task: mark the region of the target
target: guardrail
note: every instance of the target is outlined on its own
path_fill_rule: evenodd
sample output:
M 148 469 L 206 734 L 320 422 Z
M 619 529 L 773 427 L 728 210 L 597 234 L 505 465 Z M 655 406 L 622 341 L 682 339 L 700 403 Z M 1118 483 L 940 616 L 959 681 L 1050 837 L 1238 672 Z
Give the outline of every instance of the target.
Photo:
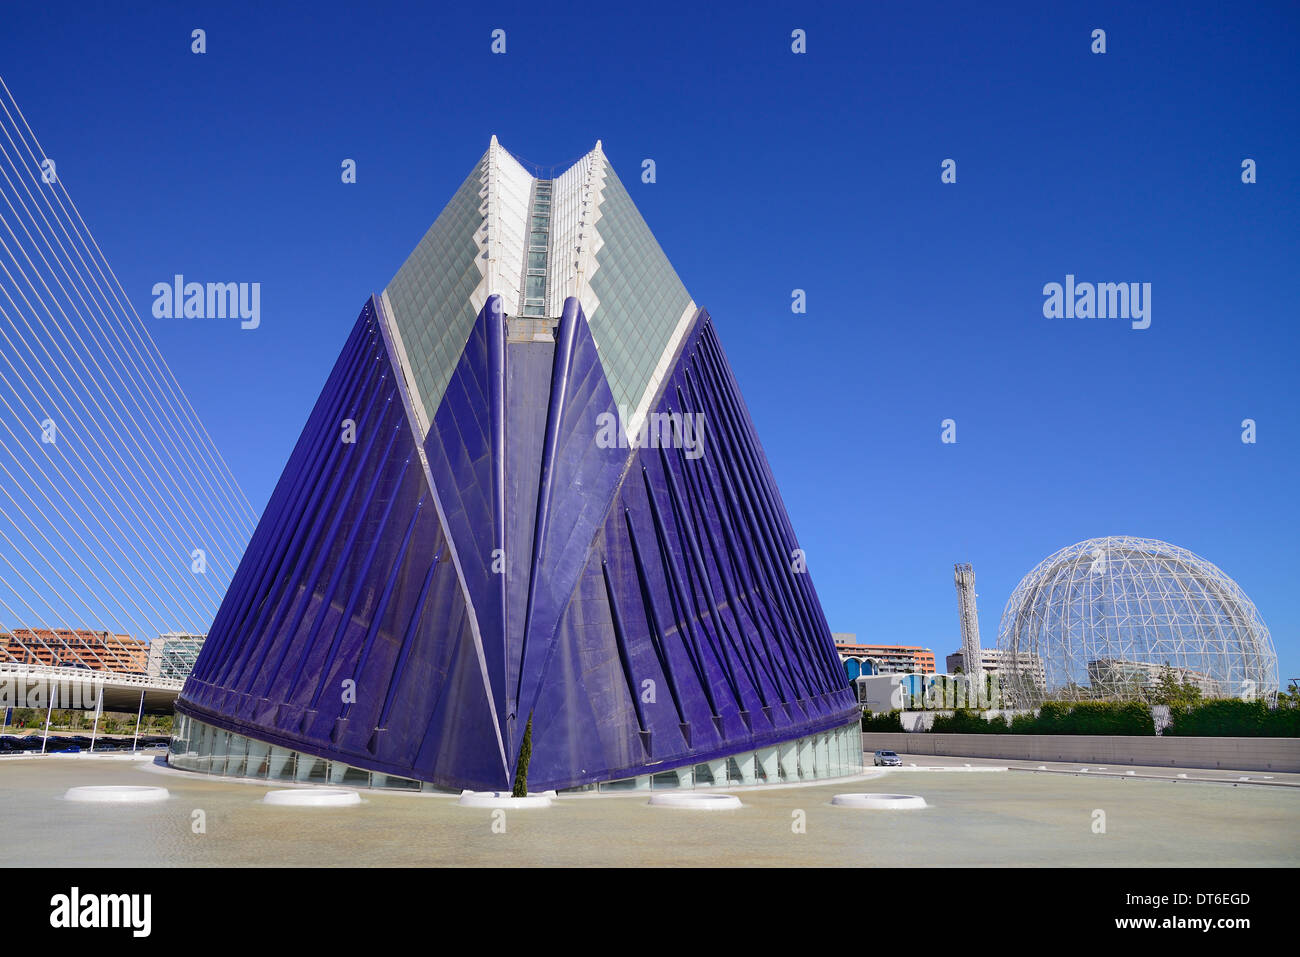
M 54 677 L 63 680 L 73 680 L 86 681 L 99 684 L 114 684 L 153 688 L 159 690 L 173 690 L 179 692 L 183 687 L 185 679 L 179 679 L 129 673 L 121 673 L 109 671 L 12 662 L 0 662 L 0 676 L 8 674 L 17 675 Z

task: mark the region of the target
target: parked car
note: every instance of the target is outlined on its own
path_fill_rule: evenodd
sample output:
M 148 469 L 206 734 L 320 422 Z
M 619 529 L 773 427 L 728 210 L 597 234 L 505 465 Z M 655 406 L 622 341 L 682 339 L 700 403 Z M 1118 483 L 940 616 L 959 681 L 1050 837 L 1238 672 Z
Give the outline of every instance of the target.
M 902 766 L 901 758 L 892 750 L 876 750 L 874 753 L 874 766 Z

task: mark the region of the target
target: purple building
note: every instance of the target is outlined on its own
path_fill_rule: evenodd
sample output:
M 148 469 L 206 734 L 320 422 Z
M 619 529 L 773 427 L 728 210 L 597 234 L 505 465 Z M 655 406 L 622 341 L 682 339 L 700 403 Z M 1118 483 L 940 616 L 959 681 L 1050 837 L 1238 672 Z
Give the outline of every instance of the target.
M 181 695 L 170 763 L 207 773 L 388 787 L 509 789 L 531 716 L 530 788 L 696 787 L 814 779 L 855 773 L 861 767 L 860 716 L 772 474 L 709 315 L 690 298 L 598 145 L 554 179 L 536 179 L 494 140 L 386 290 L 366 302 L 275 489 Z

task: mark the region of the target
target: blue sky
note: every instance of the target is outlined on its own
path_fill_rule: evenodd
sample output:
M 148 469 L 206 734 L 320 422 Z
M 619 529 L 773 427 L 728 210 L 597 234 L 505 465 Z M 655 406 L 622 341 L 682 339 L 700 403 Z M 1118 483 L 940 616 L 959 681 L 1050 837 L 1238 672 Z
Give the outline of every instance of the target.
M 1255 600 L 1277 643 L 1283 680 L 1300 674 L 1296 469 L 1300 443 L 1296 378 L 1300 128 L 1295 5 L 1192 5 L 1147 12 L 1106 4 L 1018 4 L 997 15 L 975 4 L 713 7 L 664 4 L 541 17 L 537 8 L 443 9 L 427 4 L 316 4 L 289 14 L 269 4 L 104 5 L 6 3 L 0 35 L 0 71 L 255 508 L 262 508 L 364 298 L 384 286 L 486 147 L 489 136 L 536 164 L 563 164 L 602 143 L 689 291 L 713 314 L 780 484 L 832 628 L 875 642 L 921 644 L 944 656 L 959 645 L 952 562 L 974 562 L 985 643 L 992 645 L 1005 598 L 1023 574 L 1055 549 L 1091 536 L 1126 534 L 1171 540 L 1217 563 Z M 195 279 L 262 283 L 262 326 L 150 318 L 151 287 L 178 272 Z M 1081 280 L 1151 282 L 1152 326 L 1139 332 L 1123 321 L 1044 319 L 1042 287 L 1071 273 Z M 190 54 L 190 30 L 206 29 L 208 53 Z M 491 30 L 507 30 L 507 55 L 489 53 Z M 340 183 L 342 159 L 358 161 L 358 183 Z M 639 183 L 641 159 L 657 161 L 657 183 Z M 792 29 L 807 30 L 808 54 L 790 52 Z M 791 314 L 793 288 L 807 290 L 808 314 Z M 1258 443 L 1242 444 L 1240 422 L 1256 419 Z M 942 419 L 956 419 L 957 443 L 940 443 Z M 1258 183 L 1241 183 L 1241 161 L 1257 160 Z M 957 160 L 957 183 L 939 182 L 943 159 Z M 1090 53 L 1092 29 L 1107 31 L 1107 53 Z

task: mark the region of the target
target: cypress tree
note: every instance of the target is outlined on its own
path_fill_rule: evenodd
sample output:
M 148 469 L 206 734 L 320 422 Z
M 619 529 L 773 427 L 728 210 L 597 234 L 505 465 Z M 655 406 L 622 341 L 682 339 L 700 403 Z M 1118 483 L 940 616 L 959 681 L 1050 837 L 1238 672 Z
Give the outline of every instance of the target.
M 530 713 L 521 745 L 512 794 L 513 797 L 526 797 L 528 792 L 527 785 L 528 766 L 531 758 L 531 744 L 532 714 Z

